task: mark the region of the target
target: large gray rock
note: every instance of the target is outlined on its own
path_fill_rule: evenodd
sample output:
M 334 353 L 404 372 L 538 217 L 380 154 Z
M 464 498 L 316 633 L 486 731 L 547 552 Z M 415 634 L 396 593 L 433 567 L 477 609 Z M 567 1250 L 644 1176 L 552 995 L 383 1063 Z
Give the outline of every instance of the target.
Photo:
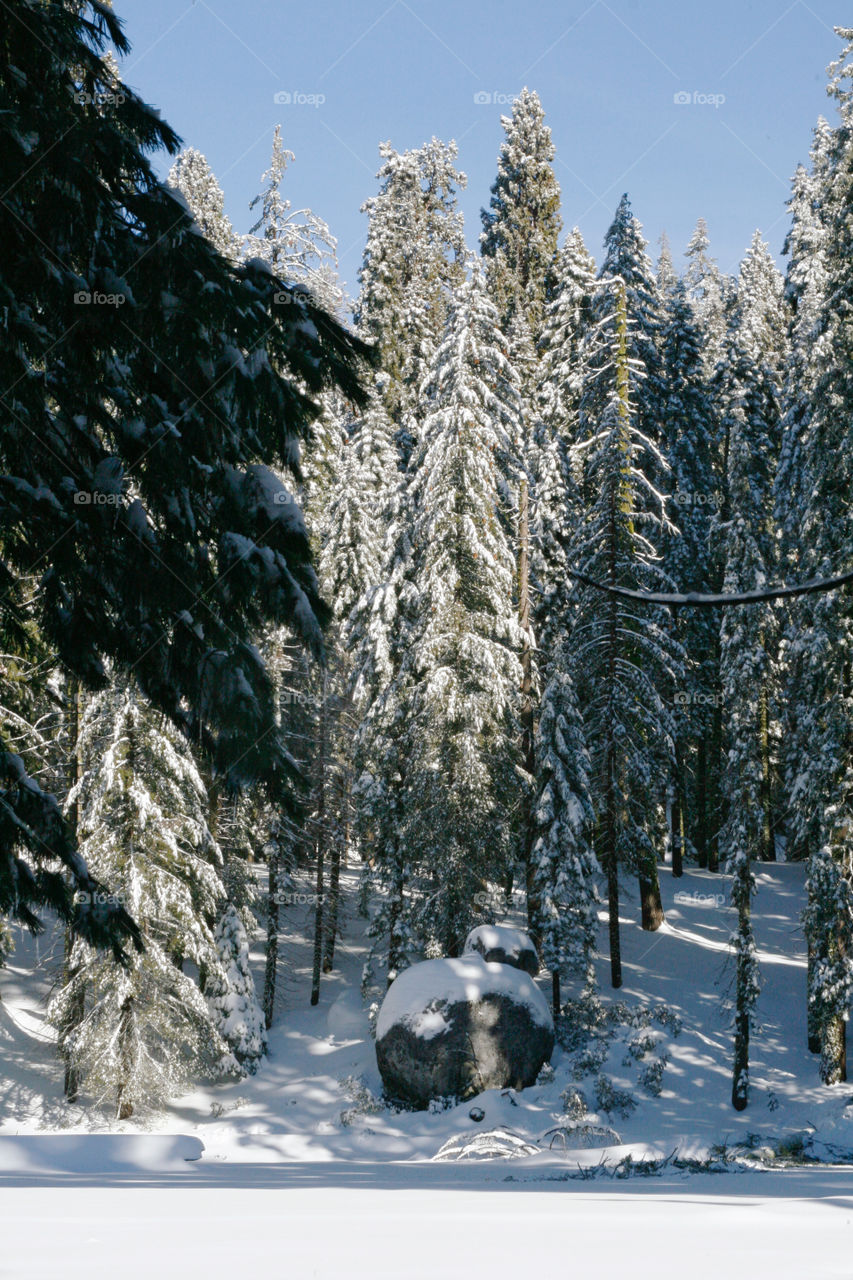
M 540 960 L 534 945 L 528 934 L 522 930 L 508 926 L 494 925 L 478 925 L 468 934 L 463 949 L 463 954 L 478 953 L 487 961 L 510 965 L 526 972 L 535 977 L 540 971 Z
M 554 1048 L 553 1020 L 544 997 L 527 974 L 507 964 L 490 963 L 473 953 L 457 959 L 438 959 L 416 964 L 400 974 L 389 989 L 378 1016 L 376 1051 L 378 1064 L 387 1095 L 425 1109 L 431 1099 L 450 1096 L 463 1100 L 487 1089 L 511 1087 L 519 1090 L 532 1085 Z

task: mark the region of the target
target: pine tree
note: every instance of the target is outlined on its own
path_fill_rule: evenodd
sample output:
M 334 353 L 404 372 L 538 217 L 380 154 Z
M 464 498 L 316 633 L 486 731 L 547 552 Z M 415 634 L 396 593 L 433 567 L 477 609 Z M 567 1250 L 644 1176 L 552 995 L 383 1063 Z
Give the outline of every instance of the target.
M 793 222 L 784 247 L 789 260 L 784 293 L 789 306 L 788 355 L 784 372 L 782 437 L 775 483 L 775 520 L 781 536 L 780 560 L 787 578 L 793 581 L 814 571 L 815 562 L 810 550 L 810 534 L 806 531 L 815 463 L 810 431 L 817 384 L 827 358 L 820 321 L 826 306 L 830 200 L 827 181 L 833 131 L 822 118 L 815 129 L 809 171 L 800 165 L 794 177 L 790 206 Z M 787 857 L 806 857 L 817 850 L 820 840 L 820 810 L 804 792 L 810 772 L 802 767 L 812 754 L 809 739 L 812 703 L 807 672 L 807 654 L 813 635 L 814 602 L 807 598 L 793 602 L 786 615 L 782 652 L 784 670 L 782 788 L 788 800 L 786 815 Z M 812 1025 L 814 1009 L 809 1005 L 810 1041 L 814 1051 L 819 1048 L 817 1031 Z
M 710 377 L 716 370 L 725 343 L 727 298 L 730 292 L 728 283 L 720 271 L 715 261 L 709 254 L 710 243 L 706 221 L 700 218 L 685 252 L 687 263 L 683 279 L 686 292 L 702 337 L 702 344 L 706 375 Z
M 827 1084 L 846 1080 L 846 1021 L 849 1007 L 853 940 L 850 913 L 850 850 L 853 741 L 851 734 L 851 611 L 846 592 L 822 595 L 808 612 L 801 643 L 803 740 L 809 744 L 796 791 L 796 804 L 813 817 L 809 832 L 809 905 L 805 920 L 811 962 L 810 987 L 811 1027 L 821 1049 L 821 1077 Z M 807 370 L 796 393 L 808 418 L 801 464 L 806 473 L 808 497 L 801 516 L 801 567 L 821 573 L 834 572 L 853 561 L 848 500 L 853 484 L 853 348 L 849 320 L 853 296 L 851 237 L 853 201 L 853 91 L 850 86 L 853 48 L 853 29 L 836 29 L 846 46 L 831 71 L 830 91 L 839 105 L 840 118 L 820 167 L 818 204 L 826 229 L 822 264 L 826 277 L 818 305 L 815 338 L 821 356 L 815 381 Z
M 614 988 L 621 985 L 621 953 L 618 917 L 620 863 L 639 873 L 644 928 L 656 928 L 662 922 L 654 840 L 654 802 L 661 763 L 671 759 L 674 725 L 663 695 L 679 679 L 680 654 L 660 613 L 586 587 L 578 587 L 569 640 L 570 668 L 577 673 L 579 701 L 592 762 L 592 790 L 600 862 L 607 878 L 611 972 Z M 626 288 L 621 278 L 601 280 L 596 297 L 596 322 L 585 344 L 579 442 L 575 450 L 582 471 L 581 492 L 589 505 L 571 549 L 572 563 L 588 577 L 615 585 L 663 582 L 657 545 L 665 524 L 664 501 L 648 474 L 663 471 L 666 463 L 654 444 L 639 429 L 631 389 L 640 372 L 630 354 Z
M 680 591 L 709 592 L 716 583 L 712 547 L 712 525 L 720 498 L 714 470 L 715 420 L 710 389 L 706 380 L 700 332 L 682 282 L 674 283 L 667 298 L 665 326 L 662 336 L 663 396 L 661 427 L 670 474 L 670 489 L 677 528 L 666 537 L 663 549 L 665 570 Z M 709 783 L 709 765 L 717 696 L 715 653 L 718 647 L 719 617 L 712 611 L 692 611 L 672 620 L 673 631 L 686 651 L 686 686 L 674 691 L 678 725 L 670 801 L 670 822 L 673 874 L 680 875 L 687 840 L 696 849 L 700 867 L 709 865 L 709 850 L 716 827 L 711 801 L 715 790 Z
M 661 297 L 640 222 L 632 213 L 627 194 L 622 197 L 611 225 L 605 237 L 605 254 L 599 273 L 599 279 L 621 279 L 624 283 L 626 297 L 629 389 L 639 430 L 660 448 L 663 444 L 660 428 L 663 392 L 660 345 L 664 320 Z
M 266 1032 L 264 1016 L 258 1003 L 249 961 L 249 941 L 239 911 L 229 902 L 216 925 L 213 938 L 218 960 L 217 969 L 208 977 L 205 993 L 214 1024 L 242 1069 L 250 1073 L 255 1072 L 266 1047 Z
M 220 877 L 221 855 L 207 829 L 204 787 L 186 746 L 162 718 L 145 708 L 134 686 L 114 686 L 91 701 L 85 712 L 79 738 L 84 774 L 69 799 L 79 807 L 78 836 L 82 852 L 114 897 L 125 903 L 144 934 L 145 950 L 125 967 L 78 939 L 71 954 L 68 980 L 53 999 L 48 1015 L 59 1029 L 59 1051 L 84 1090 L 97 1101 L 113 1095 L 118 1118 L 126 1118 L 140 1108 L 161 1104 L 198 1073 L 213 1074 L 239 1070 L 229 1045 L 242 1046 L 227 1014 L 247 990 L 232 991 L 229 972 L 222 968 L 213 933 L 213 922 L 224 891 Z M 209 1007 L 197 982 L 182 968 L 188 961 L 197 969 L 205 988 L 209 981 L 219 1002 Z M 78 1004 L 82 1016 L 69 1017 L 70 1006 Z
M 554 653 L 566 624 L 571 586 L 565 554 L 580 506 L 571 461 L 571 446 L 577 441 L 581 390 L 581 350 L 591 320 L 591 301 L 594 290 L 594 265 L 577 230 L 571 232 L 555 263 L 555 296 L 548 306 L 537 371 L 538 384 L 534 402 L 529 411 L 533 422 L 527 444 L 527 467 L 530 483 L 530 569 L 534 632 L 539 652 Z
M 724 525 L 725 592 L 762 588 L 771 580 L 775 563 L 772 488 L 781 432 L 780 373 L 784 352 L 784 323 L 781 307 L 781 280 L 764 242 L 757 232 L 741 268 L 729 348 L 721 371 L 723 416 L 728 440 L 728 518 Z M 733 939 L 736 965 L 735 1036 L 732 1101 L 738 1111 L 748 1103 L 750 1025 L 759 987 L 751 918 L 754 860 L 775 857 L 771 802 L 770 745 L 775 620 L 769 606 L 758 605 L 747 610 L 724 610 L 722 625 L 721 670 L 728 748 L 725 773 L 728 814 L 720 839 L 733 880 L 732 901 L 738 912 L 738 927 Z
M 199 229 L 223 256 L 235 259 L 239 256 L 240 242 L 224 209 L 224 194 L 204 155 L 194 148 L 187 148 L 180 153 L 168 175 L 168 185 L 182 195 Z
M 458 954 L 474 913 L 474 895 L 486 881 L 502 879 L 513 854 L 519 774 L 517 704 L 521 675 L 518 653 L 522 639 L 511 596 L 516 563 L 504 526 L 497 460 L 513 435 L 519 407 L 494 308 L 488 299 L 477 267 L 470 281 L 459 290 L 426 392 L 431 404 L 412 470 L 412 579 L 416 593 L 407 652 L 398 679 L 407 766 L 401 843 L 404 862 L 420 876 L 408 909 L 416 936 L 451 955 Z
M 107 660 L 134 669 L 145 694 L 200 746 L 231 788 L 259 779 L 286 804 L 289 761 L 277 737 L 271 684 L 250 642 L 265 620 L 289 623 L 302 641 L 320 651 L 322 613 L 305 533 L 295 508 L 278 504 L 283 486 L 268 467 L 298 468 L 299 444 L 316 412 L 312 397 L 336 382 L 357 399 L 359 342 L 258 263 L 236 267 L 215 250 L 168 188 L 155 179 L 147 153 L 159 148 L 175 154 L 180 143 L 170 128 L 117 78 L 105 55 L 108 41 L 122 54 L 129 45 L 109 8 L 50 5 L 12 11 L 0 34 L 4 111 L 0 140 L 8 189 L 0 214 L 4 250 L 0 287 L 7 339 L 0 350 L 0 382 L 7 389 L 0 452 L 3 479 L 4 631 L 37 632 L 64 668 L 88 686 L 104 686 Z M 97 915 L 72 894 L 97 892 L 73 846 L 55 800 L 29 778 L 22 758 L 3 743 L 0 833 L 0 911 L 34 928 L 47 905 L 84 937 L 120 948 L 133 926 L 118 904 Z
M 539 915 L 537 926 L 544 964 L 551 970 L 553 1011 L 556 1018 L 561 1008 L 561 976 L 567 972 L 581 975 L 588 986 L 593 980 L 592 957 L 596 943 L 598 922 L 596 881 L 601 872 L 593 850 L 594 818 L 590 787 L 591 765 L 584 738 L 584 729 L 571 677 L 555 663 L 543 696 L 536 738 L 536 766 L 537 794 L 534 809 L 536 836 L 532 852 L 533 878 Z
M 294 210 L 290 201 L 281 194 L 281 187 L 288 164 L 295 161 L 295 154 L 283 147 L 280 125 L 276 125 L 274 134 L 270 166 L 261 179 L 268 186 L 251 201 L 250 209 L 260 206 L 259 216 L 249 230 L 245 246 L 247 256 L 267 263 L 279 278 L 304 287 L 313 299 L 331 314 L 338 313 L 342 303 L 342 295 L 337 279 L 337 243 L 326 223 L 308 208 Z M 290 302 L 290 296 L 285 294 L 281 301 Z
M 466 186 L 467 178 L 456 168 L 457 146 L 434 139 L 420 148 L 398 154 L 388 142 L 381 145 L 380 191 L 361 207 L 370 219 L 363 263 L 359 273 L 360 293 L 354 316 L 361 335 L 377 343 L 388 379 L 384 389 L 385 407 L 398 431 L 403 457 L 407 461 L 418 432 L 417 415 L 421 384 L 427 375 L 444 330 L 450 299 L 464 278 L 465 248 L 462 216 L 457 207 L 457 192 Z
M 545 308 L 554 288 L 553 268 L 561 226 L 559 186 L 553 171 L 554 147 L 538 95 L 525 87 L 513 104 L 512 116 L 500 118 L 505 135 L 498 159 L 498 173 L 491 190 L 490 208 L 482 211 L 481 251 L 485 260 L 490 294 L 498 309 L 502 329 L 506 334 L 517 313 L 523 314 L 535 345 L 539 341 L 545 320 Z

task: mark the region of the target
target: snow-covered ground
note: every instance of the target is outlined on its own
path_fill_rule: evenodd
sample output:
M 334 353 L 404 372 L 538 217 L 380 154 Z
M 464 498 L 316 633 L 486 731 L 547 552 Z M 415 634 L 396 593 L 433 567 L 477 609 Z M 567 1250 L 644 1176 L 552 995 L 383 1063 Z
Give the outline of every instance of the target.
M 737 1115 L 730 1106 L 731 1013 L 723 1005 L 732 978 L 726 945 L 733 921 L 724 878 L 689 870 L 679 882 L 662 872 L 667 924 L 656 934 L 643 934 L 630 897 L 623 903 L 624 987 L 611 994 L 604 959 L 599 972 L 604 1010 L 615 1009 L 592 1045 L 557 1051 L 539 1084 L 521 1093 L 490 1091 L 455 1107 L 405 1113 L 385 1108 L 359 982 L 365 954 L 364 923 L 353 909 L 355 874 L 349 872 L 344 941 L 316 1008 L 308 1006 L 310 955 L 300 938 L 309 906 L 293 906 L 283 948 L 281 1001 L 268 1056 L 256 1078 L 197 1089 L 159 1116 L 121 1123 L 65 1105 L 51 1040 L 43 1025 L 43 999 L 56 966 L 48 945 L 23 938 L 0 979 L 0 1177 L 5 1259 L 0 1276 L 108 1275 L 120 1258 L 123 1275 L 156 1274 L 179 1242 L 191 1257 L 212 1259 L 206 1274 L 229 1274 L 252 1261 L 279 1259 L 292 1276 L 470 1276 L 479 1265 L 495 1276 L 517 1275 L 522 1267 L 595 1265 L 600 1275 L 658 1275 L 665 1266 L 708 1277 L 736 1264 L 751 1276 L 833 1277 L 853 1268 L 853 1085 L 826 1089 L 806 1045 L 801 866 L 781 864 L 760 871 L 755 920 L 763 983 L 752 1047 L 752 1089 L 749 1109 Z M 474 1159 L 470 1140 L 489 1133 L 486 1148 L 510 1153 L 493 1159 Z M 710 1158 L 712 1172 L 694 1171 Z

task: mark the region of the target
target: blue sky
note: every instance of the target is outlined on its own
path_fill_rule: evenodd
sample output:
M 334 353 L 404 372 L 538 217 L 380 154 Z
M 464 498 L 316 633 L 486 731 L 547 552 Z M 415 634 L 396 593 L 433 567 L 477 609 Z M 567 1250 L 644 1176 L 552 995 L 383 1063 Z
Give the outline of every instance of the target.
M 834 110 L 825 93 L 825 68 L 841 47 L 831 27 L 846 20 L 837 0 L 719 0 L 702 5 L 687 0 L 322 0 L 114 0 L 134 48 L 123 68 L 124 78 L 160 111 L 185 140 L 205 153 L 226 192 L 228 212 L 240 232 L 250 225 L 248 202 L 259 189 L 276 122 L 296 157 L 284 190 L 295 206 L 308 205 L 324 218 L 338 239 L 341 276 L 354 294 L 366 230 L 359 206 L 376 189 L 377 143 L 388 138 L 399 151 L 435 137 L 456 139 L 469 188 L 461 195 L 469 244 L 475 248 L 503 134 L 499 118 L 523 84 L 539 91 L 555 141 L 565 228 L 578 224 L 594 257 L 622 192 L 627 190 L 655 256 L 661 230 L 669 234 L 677 260 L 700 214 L 708 221 L 713 251 L 724 270 L 735 270 L 756 226 L 761 228 L 777 256 L 784 240 L 790 175 L 807 154 L 814 120 Z

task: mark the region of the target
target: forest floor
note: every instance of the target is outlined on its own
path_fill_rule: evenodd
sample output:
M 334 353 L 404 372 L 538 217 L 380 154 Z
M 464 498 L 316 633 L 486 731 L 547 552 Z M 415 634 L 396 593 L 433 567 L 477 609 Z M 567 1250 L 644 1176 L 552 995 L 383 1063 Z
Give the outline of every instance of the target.
M 124 1275 L 150 1275 L 182 1243 L 211 1264 L 185 1274 L 223 1274 L 280 1255 L 293 1276 L 467 1276 L 486 1260 L 490 1276 L 514 1275 L 529 1262 L 595 1264 L 601 1275 L 658 1275 L 662 1252 L 700 1278 L 737 1265 L 753 1277 L 850 1276 L 853 1264 L 853 1084 L 826 1088 L 806 1044 L 802 865 L 774 863 L 758 874 L 754 923 L 763 983 L 751 1047 L 751 1095 L 746 1112 L 731 1110 L 731 962 L 727 944 L 733 925 L 726 878 L 690 869 L 679 881 L 661 871 L 667 922 L 656 934 L 642 933 L 635 894 L 625 893 L 622 907 L 624 986 L 612 993 L 606 958 L 598 962 L 602 1010 L 596 1035 L 555 1051 L 550 1068 L 527 1091 L 489 1091 L 463 1103 L 420 1113 L 384 1106 L 360 980 L 368 945 L 355 906 L 356 870 L 346 872 L 343 931 L 334 972 L 323 979 L 320 1004 L 310 1008 L 309 905 L 283 912 L 282 979 L 268 1056 L 254 1078 L 195 1089 L 158 1115 L 126 1122 L 66 1104 L 43 1005 L 60 963 L 54 942 L 22 937 L 0 979 L 0 1214 L 5 1246 L 0 1276 L 102 1275 L 119 1264 Z M 544 971 L 539 980 L 547 998 L 551 987 Z M 510 1203 L 496 1192 L 523 1192 Z

